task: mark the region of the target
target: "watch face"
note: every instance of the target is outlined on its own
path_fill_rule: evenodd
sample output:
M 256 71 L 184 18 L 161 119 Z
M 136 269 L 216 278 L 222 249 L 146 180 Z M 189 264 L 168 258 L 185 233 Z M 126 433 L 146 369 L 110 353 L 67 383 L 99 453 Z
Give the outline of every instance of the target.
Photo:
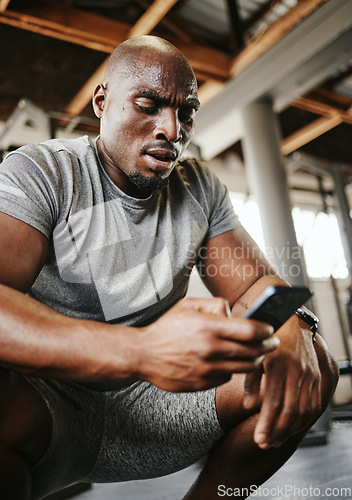
M 311 311 L 307 308 L 308 307 L 303 306 L 301 308 L 304 314 L 311 319 L 312 322 L 315 323 L 319 322 L 319 320 L 317 316 Z
M 298 308 L 296 312 L 297 315 L 310 326 L 311 326 L 311 328 L 316 330 L 318 326 L 319 320 L 314 314 L 313 312 L 312 312 L 304 306 Z

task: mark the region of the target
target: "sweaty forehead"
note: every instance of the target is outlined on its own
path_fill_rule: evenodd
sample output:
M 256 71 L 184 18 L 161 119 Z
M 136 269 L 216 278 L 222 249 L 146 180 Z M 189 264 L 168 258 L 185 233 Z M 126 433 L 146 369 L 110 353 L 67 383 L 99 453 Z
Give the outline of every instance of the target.
M 162 91 L 168 89 L 194 95 L 197 95 L 197 83 L 193 71 L 185 58 L 177 51 L 160 50 L 153 47 L 136 47 L 131 50 L 122 50 L 121 53 L 116 53 L 114 58 L 110 61 L 108 69 L 106 73 L 106 83 L 114 86 L 125 83 L 132 87 L 137 86 L 146 85 L 156 91 Z

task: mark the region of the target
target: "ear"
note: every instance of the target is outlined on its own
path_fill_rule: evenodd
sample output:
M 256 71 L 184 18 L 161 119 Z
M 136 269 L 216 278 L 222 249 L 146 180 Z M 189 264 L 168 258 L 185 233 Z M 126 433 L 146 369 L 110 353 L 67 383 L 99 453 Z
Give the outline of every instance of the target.
M 106 101 L 106 89 L 103 84 L 98 84 L 95 89 L 93 95 L 92 102 L 93 108 L 95 115 L 99 118 L 103 117 L 102 116 Z

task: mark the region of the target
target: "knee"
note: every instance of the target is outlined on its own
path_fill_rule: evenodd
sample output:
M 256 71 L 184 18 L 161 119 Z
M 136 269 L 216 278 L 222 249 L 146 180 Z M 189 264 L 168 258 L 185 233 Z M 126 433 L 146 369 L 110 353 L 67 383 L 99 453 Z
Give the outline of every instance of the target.
M 318 339 L 315 345 L 318 358 L 321 375 L 321 390 L 322 410 L 326 410 L 325 409 L 331 400 L 335 391 L 339 378 L 339 369 L 338 364 L 334 356 L 331 352 L 322 338 L 318 336 Z

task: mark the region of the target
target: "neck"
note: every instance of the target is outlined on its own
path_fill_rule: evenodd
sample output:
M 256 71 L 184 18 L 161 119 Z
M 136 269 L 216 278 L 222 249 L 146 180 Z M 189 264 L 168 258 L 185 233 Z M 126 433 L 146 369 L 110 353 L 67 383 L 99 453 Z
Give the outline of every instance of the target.
M 144 199 L 148 198 L 151 194 L 151 190 L 141 188 L 137 186 L 130 180 L 129 176 L 124 173 L 121 169 L 112 162 L 110 158 L 105 152 L 101 146 L 100 137 L 97 141 L 97 150 L 100 162 L 106 173 L 113 183 L 122 191 L 127 195 L 139 199 Z

